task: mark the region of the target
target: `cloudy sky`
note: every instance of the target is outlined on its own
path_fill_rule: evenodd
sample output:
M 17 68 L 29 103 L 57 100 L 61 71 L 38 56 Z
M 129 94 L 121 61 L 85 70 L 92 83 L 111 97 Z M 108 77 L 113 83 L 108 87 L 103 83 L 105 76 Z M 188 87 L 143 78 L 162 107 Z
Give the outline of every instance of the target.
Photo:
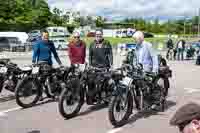
M 58 8 L 64 10 L 71 10 L 80 11 L 84 15 L 100 15 L 105 17 L 109 19 L 113 19 L 115 20 L 124 18 L 129 17 L 144 17 L 148 19 L 159 17 L 160 19 L 177 18 L 181 18 L 181 16 L 189 16 L 187 17 L 193 16 L 198 14 L 198 8 L 200 8 L 200 0 L 48 0 L 48 2 L 51 8 L 57 7 Z

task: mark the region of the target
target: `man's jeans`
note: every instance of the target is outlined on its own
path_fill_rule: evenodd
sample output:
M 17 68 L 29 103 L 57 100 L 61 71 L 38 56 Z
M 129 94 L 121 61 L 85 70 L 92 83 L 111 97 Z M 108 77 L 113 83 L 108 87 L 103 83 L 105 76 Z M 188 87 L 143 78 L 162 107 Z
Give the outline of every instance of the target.
M 181 56 L 181 60 L 184 60 L 184 49 L 179 48 L 178 51 L 178 59 L 179 61 Z
M 173 55 L 173 49 L 169 48 L 168 49 L 166 55 L 166 59 L 171 59 L 171 61 L 173 57 L 172 53 Z

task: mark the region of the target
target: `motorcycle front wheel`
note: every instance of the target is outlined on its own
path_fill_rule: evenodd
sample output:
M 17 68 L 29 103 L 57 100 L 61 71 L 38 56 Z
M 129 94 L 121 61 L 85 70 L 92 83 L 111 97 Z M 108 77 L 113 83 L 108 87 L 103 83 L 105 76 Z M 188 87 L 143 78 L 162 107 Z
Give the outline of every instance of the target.
M 84 103 L 84 93 L 81 91 L 78 92 L 80 93 L 72 93 L 74 92 L 70 89 L 67 89 L 67 88 L 63 90 L 60 96 L 58 104 L 58 108 L 61 115 L 63 117 L 67 119 L 69 119 L 75 117 L 79 112 L 81 108 Z
M 112 97 L 110 102 L 109 105 L 109 112 L 108 110 L 109 119 L 111 123 L 114 127 L 119 127 L 125 125 L 127 121 L 132 113 L 133 107 L 133 97 L 130 92 L 125 96 L 122 95 L 124 94 L 119 94 L 115 96 Z M 124 115 L 121 115 L 122 114 Z
M 16 102 L 18 105 L 24 108 L 28 108 L 34 106 L 39 100 L 42 95 L 42 91 L 40 90 L 43 88 L 40 88 L 38 83 L 32 78 L 31 77 L 27 77 L 25 78 L 20 82 L 16 88 L 15 92 Z
M 0 76 L 0 94 L 2 91 L 4 82 L 4 78 Z

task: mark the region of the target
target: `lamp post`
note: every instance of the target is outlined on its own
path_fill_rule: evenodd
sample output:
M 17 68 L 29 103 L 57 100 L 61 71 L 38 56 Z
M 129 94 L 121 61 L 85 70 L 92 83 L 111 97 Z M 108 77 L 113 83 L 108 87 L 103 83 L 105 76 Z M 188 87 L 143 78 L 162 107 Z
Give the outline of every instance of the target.
M 198 10 L 198 38 L 200 35 L 200 7 Z

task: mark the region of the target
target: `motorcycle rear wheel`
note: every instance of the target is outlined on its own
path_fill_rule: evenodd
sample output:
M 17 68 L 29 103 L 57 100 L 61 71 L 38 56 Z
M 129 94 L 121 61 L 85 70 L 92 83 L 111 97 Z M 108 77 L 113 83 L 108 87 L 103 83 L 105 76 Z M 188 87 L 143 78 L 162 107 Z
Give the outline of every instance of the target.
M 39 100 L 42 95 L 42 91 L 40 90 L 43 88 L 40 88 L 38 83 L 33 79 L 29 77 L 24 78 L 21 82 L 20 82 L 16 88 L 15 92 L 16 102 L 18 105 L 24 108 L 28 108 L 34 106 Z M 27 97 L 33 94 L 29 94 L 29 92 L 37 94 L 36 95 L 30 102 L 26 103 L 25 104 L 24 100 L 21 100 L 21 97 Z M 32 86 L 30 87 L 26 86 L 28 85 L 29 82 Z

